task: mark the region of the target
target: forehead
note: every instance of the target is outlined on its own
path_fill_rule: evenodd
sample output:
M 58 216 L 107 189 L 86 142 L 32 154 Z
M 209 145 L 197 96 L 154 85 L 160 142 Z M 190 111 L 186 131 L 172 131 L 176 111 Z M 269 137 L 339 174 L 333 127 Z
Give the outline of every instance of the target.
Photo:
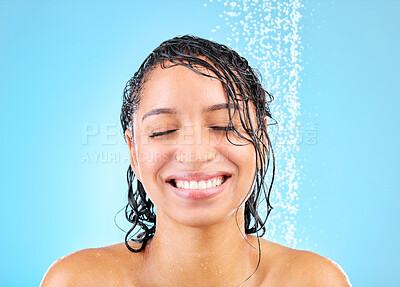
M 141 100 L 142 107 L 148 106 L 172 104 L 179 105 L 188 105 L 193 106 L 194 102 L 198 105 L 227 102 L 225 90 L 222 83 L 217 79 L 199 74 L 185 66 L 178 65 L 167 68 L 162 68 L 158 66 L 151 71 L 147 76 L 142 87 Z M 213 72 L 203 67 L 196 67 L 196 70 L 210 76 L 217 77 Z

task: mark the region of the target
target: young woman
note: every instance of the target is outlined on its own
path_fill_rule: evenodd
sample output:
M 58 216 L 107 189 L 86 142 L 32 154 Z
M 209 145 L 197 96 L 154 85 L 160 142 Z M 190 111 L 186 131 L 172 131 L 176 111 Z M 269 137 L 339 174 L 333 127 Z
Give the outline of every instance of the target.
M 57 260 L 47 271 L 41 286 L 270 286 L 350 286 L 348 279 L 340 267 L 333 262 L 315 253 L 288 248 L 261 238 L 265 231 L 265 222 L 270 210 L 269 195 L 272 187 L 274 170 L 274 156 L 267 129 L 271 117 L 269 105 L 273 98 L 261 85 L 259 79 L 246 60 L 224 45 L 192 36 L 184 36 L 165 41 L 148 56 L 125 88 L 121 119 L 122 126 L 130 153 L 130 165 L 128 169 L 128 203 L 125 214 L 133 226 L 122 243 L 106 247 L 82 250 Z M 264 199 L 267 206 L 266 218 L 262 219 L 258 212 L 258 206 Z M 271 182 L 267 183 L 265 179 L 268 171 L 272 172 Z M 137 178 L 136 190 L 133 189 L 133 177 Z

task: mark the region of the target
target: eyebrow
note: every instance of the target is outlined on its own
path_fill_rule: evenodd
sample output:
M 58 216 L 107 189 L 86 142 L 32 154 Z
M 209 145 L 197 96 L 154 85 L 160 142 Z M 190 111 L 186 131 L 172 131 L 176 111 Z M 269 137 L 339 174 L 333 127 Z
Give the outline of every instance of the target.
M 146 113 L 142 118 L 142 122 L 146 117 L 162 114 L 179 114 L 179 112 L 174 108 L 155 108 Z M 220 103 L 222 104 L 217 104 L 209 106 L 203 109 L 202 112 L 208 113 L 211 112 L 224 109 L 228 109 L 228 103 Z M 233 106 L 230 108 L 233 109 Z

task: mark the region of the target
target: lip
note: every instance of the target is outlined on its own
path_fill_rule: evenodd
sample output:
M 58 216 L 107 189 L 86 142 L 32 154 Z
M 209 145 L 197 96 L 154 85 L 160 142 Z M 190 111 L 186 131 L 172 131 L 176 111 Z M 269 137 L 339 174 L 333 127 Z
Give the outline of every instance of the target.
M 185 189 L 177 188 L 172 185 L 170 181 L 165 182 L 170 190 L 171 189 L 175 194 L 184 199 L 191 200 L 202 200 L 214 197 L 216 196 L 223 191 L 231 177 L 232 176 L 226 176 L 224 181 L 221 185 L 214 187 L 203 189 Z M 173 177 L 170 179 L 174 179 Z

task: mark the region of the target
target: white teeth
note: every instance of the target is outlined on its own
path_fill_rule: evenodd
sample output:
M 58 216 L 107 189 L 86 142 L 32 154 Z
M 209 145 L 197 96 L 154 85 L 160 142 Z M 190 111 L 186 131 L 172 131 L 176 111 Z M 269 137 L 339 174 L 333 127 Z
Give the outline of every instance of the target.
M 207 186 L 205 181 L 200 181 L 198 184 L 198 189 L 203 189 L 207 187 L 205 186 Z
M 217 179 L 213 179 L 212 182 L 212 186 L 216 186 L 218 184 L 218 180 Z
M 201 181 L 197 182 L 195 181 L 191 181 L 175 180 L 177 188 L 184 189 L 202 189 L 209 188 L 221 185 L 223 181 L 223 179 L 221 178 L 214 178 L 216 179 L 205 181 Z
M 197 182 L 193 181 L 190 181 L 190 189 L 198 189 L 198 186 Z
M 190 186 L 189 182 L 185 181 L 183 186 L 185 189 L 189 189 L 189 184 Z

